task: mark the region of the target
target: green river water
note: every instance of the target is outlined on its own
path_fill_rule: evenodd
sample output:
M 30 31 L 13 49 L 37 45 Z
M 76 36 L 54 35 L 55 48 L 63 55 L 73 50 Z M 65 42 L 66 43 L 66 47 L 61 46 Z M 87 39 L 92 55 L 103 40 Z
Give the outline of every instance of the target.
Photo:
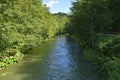
M 75 42 L 64 36 L 60 36 L 56 38 L 56 39 L 48 41 L 47 43 L 42 44 L 39 46 L 32 48 L 34 49 L 28 52 L 30 54 L 25 55 L 24 60 L 19 63 L 11 66 L 4 70 L 0 71 L 0 80 L 100 80 L 100 75 L 99 73 L 94 66 L 95 65 L 90 64 L 87 60 L 83 59 L 82 55 L 81 54 L 81 50 L 80 48 Z

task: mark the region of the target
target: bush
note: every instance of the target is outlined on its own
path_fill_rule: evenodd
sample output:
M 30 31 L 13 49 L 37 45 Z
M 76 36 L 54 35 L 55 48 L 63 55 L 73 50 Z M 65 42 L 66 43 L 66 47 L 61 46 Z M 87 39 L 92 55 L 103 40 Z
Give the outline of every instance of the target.
M 120 37 L 116 37 L 106 42 L 101 42 L 99 46 L 98 47 L 98 52 L 102 55 L 103 55 L 107 57 L 112 57 L 110 58 L 115 57 L 120 57 Z
M 106 57 L 105 59 L 104 57 L 104 62 L 100 65 L 102 65 L 101 70 L 103 73 L 104 80 L 119 80 L 120 78 L 120 59 L 118 58 L 111 59 L 111 58 Z
M 13 50 L 12 48 L 10 52 L 10 55 L 8 56 L 8 53 L 6 53 L 6 55 L 0 57 L 0 70 L 1 70 L 12 64 L 17 63 L 22 60 L 23 57 L 23 54 L 22 55 L 20 51 L 17 50 Z M 11 55 L 11 52 L 14 52 L 14 55 Z M 7 55 L 7 56 L 6 56 Z

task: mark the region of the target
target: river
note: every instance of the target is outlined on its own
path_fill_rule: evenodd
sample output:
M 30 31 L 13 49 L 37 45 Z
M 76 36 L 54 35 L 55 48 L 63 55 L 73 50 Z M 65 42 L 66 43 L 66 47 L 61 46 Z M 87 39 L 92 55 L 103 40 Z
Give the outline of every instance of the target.
M 34 47 L 31 51 L 27 52 L 30 54 L 26 54 L 23 60 L 19 63 L 11 66 L 4 70 L 0 71 L 0 80 L 100 80 L 100 75 L 98 71 L 96 69 L 94 65 L 90 64 L 90 62 L 89 62 L 82 57 L 81 49 L 80 48 L 75 42 L 68 38 L 64 36 L 59 36 L 53 40 L 50 40 L 46 43 L 39 45 L 41 46 Z

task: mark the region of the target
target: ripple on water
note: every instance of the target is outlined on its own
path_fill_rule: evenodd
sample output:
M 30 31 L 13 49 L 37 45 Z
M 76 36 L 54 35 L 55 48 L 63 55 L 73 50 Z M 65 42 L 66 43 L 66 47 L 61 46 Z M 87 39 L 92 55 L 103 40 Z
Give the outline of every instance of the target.
M 31 54 L 26 55 L 23 61 L 19 63 L 12 66 L 11 66 L 5 70 L 1 72 L 0 76 L 0 80 L 100 80 L 100 76 L 98 71 L 96 71 L 96 68 L 87 61 L 83 59 L 81 54 L 81 50 L 77 44 L 66 37 L 64 36 L 60 36 L 53 40 L 47 42 L 49 43 L 42 44 L 38 47 L 34 48 L 33 50 L 29 52 Z

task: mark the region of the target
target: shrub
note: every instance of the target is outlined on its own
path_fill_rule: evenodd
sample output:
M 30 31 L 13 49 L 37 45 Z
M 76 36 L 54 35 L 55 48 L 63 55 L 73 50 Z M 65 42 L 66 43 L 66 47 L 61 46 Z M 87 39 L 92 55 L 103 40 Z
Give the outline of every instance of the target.
M 100 64 L 102 65 L 101 70 L 103 73 L 104 80 L 119 80 L 120 78 L 119 74 L 120 76 L 120 59 L 118 58 L 113 57 L 115 58 L 113 59 L 107 57 L 105 58 L 104 59 L 104 63 Z
M 101 44 L 98 46 L 98 52 L 102 55 L 103 55 L 107 57 L 120 57 L 120 37 L 116 37 L 106 42 L 99 43 Z

